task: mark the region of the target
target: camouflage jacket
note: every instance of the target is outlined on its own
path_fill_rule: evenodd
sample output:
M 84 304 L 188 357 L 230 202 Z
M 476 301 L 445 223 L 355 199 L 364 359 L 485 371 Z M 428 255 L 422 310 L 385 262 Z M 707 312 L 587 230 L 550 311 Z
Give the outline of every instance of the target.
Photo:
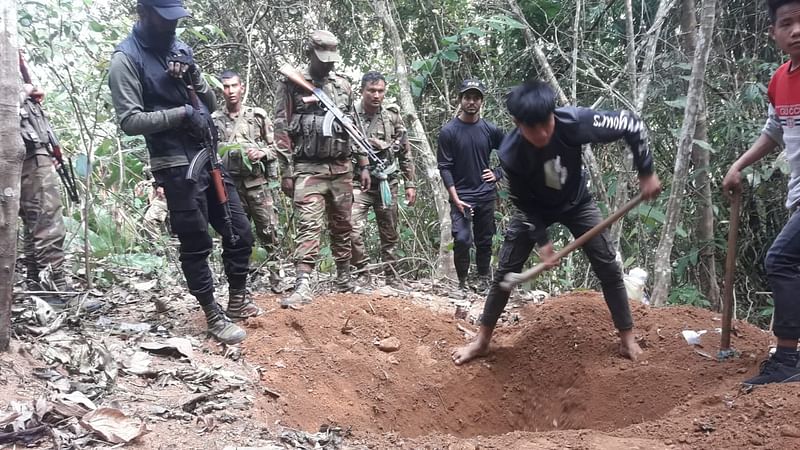
M 211 116 L 218 130 L 220 143 L 219 148 L 220 154 L 226 167 L 237 182 L 243 182 L 247 188 L 264 184 L 269 179 L 277 179 L 277 149 L 274 144 L 272 125 L 265 110 L 261 108 L 242 105 L 238 115 L 231 117 L 227 109 L 215 111 Z M 243 158 L 247 158 L 246 153 L 247 149 L 255 147 L 264 152 L 265 156 L 261 159 L 261 163 L 251 161 L 250 168 L 243 162 Z
M 333 173 L 345 173 L 351 171 L 350 155 L 353 151 L 349 136 L 338 123 L 333 123 L 333 137 L 322 136 L 322 122 L 325 112 L 318 102 L 305 103 L 302 99 L 312 94 L 286 79 L 280 79 L 276 90 L 274 123 L 275 129 L 274 136 L 279 152 L 278 156 L 281 168 L 282 177 L 292 177 L 295 171 L 307 172 L 326 171 Z M 326 76 L 321 88 L 345 114 L 353 114 L 353 95 L 350 82 L 343 76 L 337 73 L 331 72 Z M 311 84 L 319 85 L 312 78 L 307 67 L 300 71 Z M 366 156 L 356 150 L 360 165 L 367 165 Z
M 415 167 L 407 136 L 407 132 L 398 106 L 393 104 L 382 106 L 376 114 L 369 116 L 364 110 L 363 105 L 360 101 L 355 104 L 355 109 L 358 116 L 357 125 L 363 128 L 364 134 L 373 145 L 375 152 L 383 161 L 386 167 L 391 167 L 395 168 L 389 175 L 390 180 L 397 178 L 400 172 L 403 176 L 406 187 L 416 187 Z M 370 169 L 374 170 L 374 163 L 370 162 Z M 377 187 L 377 182 L 373 176 L 373 185 Z

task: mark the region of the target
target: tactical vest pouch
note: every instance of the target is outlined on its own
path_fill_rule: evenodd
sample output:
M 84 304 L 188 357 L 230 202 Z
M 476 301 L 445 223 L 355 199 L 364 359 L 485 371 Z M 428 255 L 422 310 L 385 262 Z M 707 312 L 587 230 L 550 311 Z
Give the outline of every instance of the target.
M 242 175 L 242 170 L 246 168 L 242 160 L 241 153 L 239 149 L 231 149 L 223 155 L 221 159 L 225 167 L 232 176 L 237 177 Z
M 45 140 L 46 132 L 47 131 L 41 132 L 37 128 L 38 123 L 37 118 L 32 112 L 26 104 L 20 110 L 20 120 L 21 134 L 27 148 L 38 148 L 44 146 L 47 141 Z
M 313 114 L 299 114 L 294 116 L 290 125 L 288 131 L 294 142 L 294 157 L 303 160 L 324 160 L 339 159 L 349 157 L 351 152 L 348 136 L 339 122 L 333 122 L 333 137 L 324 137 L 323 125 L 325 116 Z
M 243 147 L 241 148 L 232 148 L 221 157 L 224 166 L 233 177 L 249 177 L 262 175 L 261 163 L 257 162 L 250 162 L 250 166 L 249 168 L 242 158 L 247 158 L 246 151 Z

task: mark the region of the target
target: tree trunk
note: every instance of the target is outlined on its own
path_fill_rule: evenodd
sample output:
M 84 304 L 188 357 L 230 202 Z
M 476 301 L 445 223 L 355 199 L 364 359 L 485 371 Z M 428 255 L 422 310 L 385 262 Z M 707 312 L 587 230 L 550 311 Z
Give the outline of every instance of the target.
M 523 32 L 524 37 L 527 47 L 531 49 L 537 62 L 544 73 L 545 79 L 556 91 L 559 101 L 564 105 L 569 104 L 569 100 L 564 92 L 557 79 L 551 65 L 549 63 L 541 45 L 537 42 L 530 25 L 524 15 L 516 0 L 508 0 L 508 4 L 515 19 L 525 25 Z M 583 146 L 583 156 L 584 164 L 588 170 L 596 196 L 603 203 L 608 204 L 608 197 L 602 177 L 602 173 L 592 151 L 590 145 Z
M 689 167 L 689 161 L 694 141 L 694 137 L 698 119 L 706 67 L 710 51 L 715 21 L 716 0 L 703 0 L 700 24 L 700 30 L 693 62 L 687 97 L 687 102 L 682 126 L 669 199 L 667 207 L 666 218 L 661 237 L 656 253 L 655 266 L 655 281 L 652 296 L 653 303 L 658 306 L 666 304 L 671 281 L 671 254 L 676 230 L 681 218 L 681 212 L 682 200 L 685 194 L 686 180 Z
M 637 69 L 637 58 L 639 51 L 635 44 L 635 36 L 633 22 L 633 9 L 631 0 L 625 0 L 626 12 L 627 58 L 627 71 L 631 86 L 631 97 L 634 111 L 637 115 L 642 116 L 652 74 L 654 70 L 653 65 L 661 31 L 666 18 L 669 12 L 673 7 L 676 0 L 661 0 L 652 25 L 643 38 L 641 46 L 645 54 L 641 75 Z M 629 201 L 630 178 L 624 175 L 631 171 L 632 161 L 626 159 L 620 166 L 618 172 L 617 187 L 612 210 L 616 210 Z M 624 218 L 611 226 L 610 235 L 615 248 L 619 249 L 620 241 L 624 222 Z
M 694 167 L 695 175 L 693 180 L 695 189 L 698 193 L 697 200 L 697 216 L 695 224 L 695 235 L 701 247 L 697 275 L 702 290 L 714 309 L 719 311 L 721 306 L 720 297 L 720 290 L 717 280 L 715 261 L 713 204 L 709 172 L 710 168 L 710 152 L 699 145 L 694 145 L 692 151 L 692 163 Z M 695 0 L 682 0 L 681 22 L 684 50 L 690 61 L 694 56 L 697 43 L 696 34 L 697 23 L 695 14 L 696 6 Z M 698 117 L 694 137 L 698 141 L 707 141 L 707 114 L 704 94 L 701 92 Z
M 637 60 L 633 19 L 633 9 L 631 0 L 625 0 L 626 18 L 626 35 L 627 69 L 630 86 L 630 91 L 631 99 L 636 100 L 638 93 Z M 614 200 L 609 212 L 616 211 L 629 201 L 629 173 L 631 172 L 632 162 L 632 158 L 624 158 L 617 168 L 617 177 L 616 190 Z M 610 238 L 615 248 L 620 255 L 620 241 L 624 224 L 624 216 L 610 227 Z M 641 115 L 641 110 L 635 111 L 635 113 Z
M 17 21 L 16 0 L 0 1 L 0 164 L 3 168 L 3 176 L 0 180 L 0 351 L 8 351 L 10 340 L 10 326 L 13 283 L 15 271 L 17 240 L 17 220 L 19 212 L 21 168 L 24 154 L 19 125 L 19 107 L 20 77 L 17 48 Z
M 451 275 L 454 271 L 453 256 L 450 250 L 452 239 L 448 197 L 438 170 L 436 154 L 428 140 L 426 132 L 415 107 L 408 78 L 408 68 L 399 32 L 389 8 L 388 0 L 374 0 L 373 5 L 377 15 L 381 19 L 394 56 L 396 73 L 400 90 L 400 105 L 404 115 L 404 120 L 419 146 L 418 156 L 424 169 L 423 173 L 427 178 L 431 188 L 440 225 L 440 240 L 439 255 L 436 268 L 439 275 Z

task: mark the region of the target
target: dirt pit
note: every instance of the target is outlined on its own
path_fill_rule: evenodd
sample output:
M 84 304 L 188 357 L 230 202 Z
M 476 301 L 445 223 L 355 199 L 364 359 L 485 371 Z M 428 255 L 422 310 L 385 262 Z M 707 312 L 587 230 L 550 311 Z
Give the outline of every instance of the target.
M 449 435 L 463 438 L 499 435 L 516 431 L 530 432 L 573 429 L 590 429 L 606 432 L 657 420 L 696 397 L 733 389 L 742 380 L 755 373 L 769 343 L 769 334 L 740 322 L 732 344 L 743 356 L 722 363 L 712 359 L 718 350 L 720 320 L 713 312 L 692 308 L 633 308 L 636 332 L 646 355 L 636 364 L 617 355 L 618 338 L 601 295 L 593 293 L 567 295 L 519 309 L 520 322 L 498 328 L 491 355 L 458 368 L 451 362 L 451 348 L 466 343 L 465 335 L 456 325 L 475 330 L 475 326 L 397 297 L 341 295 L 323 297 L 301 311 L 275 309 L 272 296 L 258 301 L 272 310 L 263 317 L 249 321 L 245 352 L 248 363 L 260 367 L 263 386 L 281 395 L 276 399 L 266 395 L 259 405 L 266 417 L 279 417 L 282 425 L 315 431 L 323 424 L 343 426 L 357 433 L 389 433 L 406 439 L 429 435 Z M 684 330 L 708 330 L 697 348 L 689 346 L 680 333 Z M 396 352 L 381 351 L 377 345 L 386 339 L 400 344 Z

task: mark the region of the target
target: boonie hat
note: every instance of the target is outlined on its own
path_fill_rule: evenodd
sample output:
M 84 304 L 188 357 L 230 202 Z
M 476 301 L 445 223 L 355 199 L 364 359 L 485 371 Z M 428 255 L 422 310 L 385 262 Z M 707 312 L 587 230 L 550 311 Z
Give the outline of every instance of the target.
M 338 62 L 342 60 L 337 50 L 338 40 L 331 32 L 324 30 L 316 30 L 309 35 L 309 42 L 317 57 L 323 62 Z

